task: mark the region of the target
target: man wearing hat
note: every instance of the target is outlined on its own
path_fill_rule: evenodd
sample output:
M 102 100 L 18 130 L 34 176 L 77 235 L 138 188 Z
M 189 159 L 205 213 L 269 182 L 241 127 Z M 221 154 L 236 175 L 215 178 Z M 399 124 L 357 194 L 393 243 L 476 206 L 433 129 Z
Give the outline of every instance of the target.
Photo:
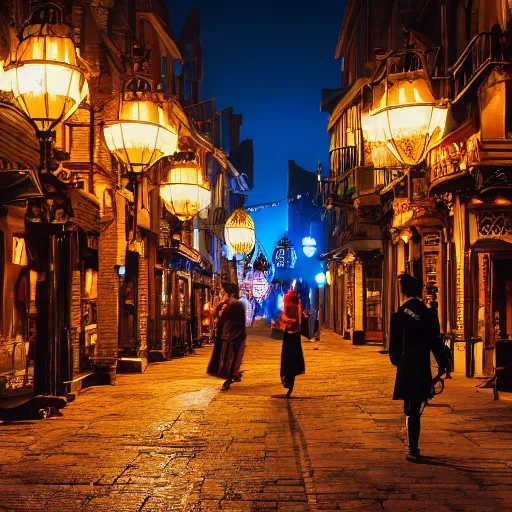
M 217 334 L 214 349 L 207 372 L 212 375 L 218 376 L 226 379 L 221 390 L 228 390 L 233 380 L 241 380 L 241 375 L 240 368 L 245 348 L 246 331 L 245 320 L 245 308 L 242 302 L 238 300 L 238 285 L 231 283 L 224 283 L 222 287 L 225 293 L 223 300 L 217 308 L 219 311 L 220 317 L 217 324 Z
M 441 340 L 438 316 L 424 304 L 422 298 L 423 282 L 406 273 L 399 275 L 401 291 L 407 300 L 391 317 L 389 357 L 392 363 L 397 369 L 393 400 L 404 400 L 404 409 L 409 445 L 409 457 L 417 460 L 420 456 L 418 445 L 420 434 L 420 421 L 422 412 L 431 394 L 431 385 L 445 373 L 447 364 L 444 346 Z M 430 355 L 431 350 L 439 366 L 437 377 L 432 379 Z

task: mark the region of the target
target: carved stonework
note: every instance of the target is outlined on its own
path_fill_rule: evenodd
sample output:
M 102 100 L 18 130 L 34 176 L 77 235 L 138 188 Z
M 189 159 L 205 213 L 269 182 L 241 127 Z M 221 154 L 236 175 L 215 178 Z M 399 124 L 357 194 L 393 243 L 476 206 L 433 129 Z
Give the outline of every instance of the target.
M 512 235 L 512 212 L 496 211 L 483 211 L 477 213 L 477 223 L 478 233 L 481 237 L 485 237 L 508 236 Z
M 454 204 L 454 198 L 452 193 L 450 192 L 446 192 L 442 194 L 433 194 L 432 198 L 435 204 L 440 205 L 441 205 L 448 210 L 449 213 L 452 209 Z

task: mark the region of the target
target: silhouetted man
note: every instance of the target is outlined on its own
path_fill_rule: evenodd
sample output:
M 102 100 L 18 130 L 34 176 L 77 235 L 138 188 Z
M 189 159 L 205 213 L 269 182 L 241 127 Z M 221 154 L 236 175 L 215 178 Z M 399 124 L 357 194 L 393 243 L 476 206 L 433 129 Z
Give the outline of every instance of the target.
M 430 397 L 432 384 L 446 371 L 447 364 L 444 346 L 440 337 L 439 321 L 437 315 L 423 303 L 421 298 L 423 285 L 421 281 L 407 274 L 399 275 L 401 291 L 408 300 L 391 317 L 390 359 L 393 365 L 397 366 L 397 370 L 393 400 L 404 399 L 404 408 L 409 444 L 409 455 L 414 458 L 420 458 L 420 451 L 418 447 L 420 432 L 420 420 L 423 409 Z M 437 378 L 432 380 L 430 356 L 432 350 L 439 367 Z

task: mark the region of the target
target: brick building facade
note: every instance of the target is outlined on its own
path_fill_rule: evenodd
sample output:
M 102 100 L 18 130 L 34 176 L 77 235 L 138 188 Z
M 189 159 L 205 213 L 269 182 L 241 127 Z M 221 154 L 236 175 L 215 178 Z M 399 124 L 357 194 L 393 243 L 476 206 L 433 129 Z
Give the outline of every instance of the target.
M 0 351 L 8 355 L 9 363 L 0 369 L 0 400 L 17 387 L 30 393 L 35 379 L 41 381 L 39 393 L 65 394 L 78 389 L 96 373 L 107 373 L 112 384 L 123 359 L 132 361 L 130 369 L 144 370 L 152 350 L 171 358 L 174 346 L 185 343 L 179 336 L 190 336 L 195 311 L 199 311 L 219 284 L 222 259 L 222 224 L 230 212 L 244 200 L 247 185 L 212 135 L 198 129 L 199 119 L 192 114 L 198 102 L 202 68 L 198 11 L 192 11 L 179 41 L 174 40 L 163 0 L 107 0 L 39 2 L 8 0 L 0 7 L 0 61 L 7 62 L 9 51 L 18 43 L 15 35 L 37 4 L 54 4 L 62 11 L 64 22 L 72 28 L 72 38 L 87 71 L 89 95 L 69 119 L 57 125 L 52 152 L 52 171 L 47 179 L 40 181 L 38 144 L 33 126 L 19 111 L 9 87 L 2 82 L 0 110 L 2 145 L 12 137 L 11 151 L 0 150 L 0 187 L 13 192 L 2 195 L 0 208 L 2 312 Z M 104 124 L 118 119 L 123 89 L 135 72 L 152 84 L 155 99 L 178 130 L 178 152 L 193 152 L 213 190 L 210 212 L 202 212 L 192 222 L 180 223 L 164 206 L 157 189 L 167 160 L 162 160 L 147 170 L 145 177 L 134 181 L 105 145 Z M 192 289 L 210 290 L 193 294 L 201 304 L 188 300 L 183 317 L 187 328 L 167 340 L 169 350 L 163 350 L 161 315 L 163 278 L 181 271 Z M 65 210 L 65 224 L 57 234 L 48 231 L 53 219 L 40 221 L 39 239 L 26 227 L 41 196 L 47 201 L 50 191 Z M 57 269 L 47 263 L 50 252 L 62 264 Z M 41 306 L 49 311 L 49 324 L 41 321 Z M 20 295 L 19 305 L 9 306 L 9 297 Z M 48 328 L 47 352 L 41 339 Z M 191 234 L 194 227 L 200 233 L 195 243 Z M 231 137 L 239 142 L 240 116 L 237 132 Z M 14 360 L 21 357 L 25 362 L 16 366 Z M 251 157 L 253 145 L 245 143 Z M 238 153 L 239 161 L 249 161 Z M 50 301 L 43 301 L 48 291 Z

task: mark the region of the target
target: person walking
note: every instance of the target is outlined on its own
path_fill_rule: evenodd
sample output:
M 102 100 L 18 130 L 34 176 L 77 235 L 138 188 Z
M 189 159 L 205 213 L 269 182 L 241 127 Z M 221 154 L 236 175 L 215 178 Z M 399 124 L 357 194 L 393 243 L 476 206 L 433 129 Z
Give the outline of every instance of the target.
M 438 316 L 421 300 L 423 285 L 421 281 L 408 274 L 401 274 L 399 278 L 401 291 L 408 300 L 392 315 L 390 330 L 390 345 L 389 354 L 391 363 L 397 367 L 393 400 L 404 400 L 404 408 L 409 446 L 409 458 L 418 459 L 421 455 L 418 447 L 421 427 L 420 422 L 423 410 L 431 396 L 431 387 L 445 373 L 447 365 L 444 346 L 441 340 Z M 430 353 L 433 353 L 438 365 L 438 375 L 432 380 Z
M 245 308 L 242 302 L 238 300 L 238 286 L 231 283 L 226 283 L 222 285 L 226 295 L 217 325 L 217 337 L 213 353 L 207 371 L 211 375 L 221 377 L 226 379 L 221 389 L 225 391 L 229 389 L 232 382 L 241 380 L 241 374 L 240 369 L 245 348 L 246 333 L 245 316 Z
M 281 317 L 281 321 L 284 326 L 284 333 L 282 346 L 280 375 L 284 387 L 288 389 L 286 396 L 289 398 L 293 391 L 296 376 L 305 372 L 305 365 L 301 342 L 300 328 L 302 315 L 300 299 L 296 292 L 289 290 L 284 297 L 284 309 Z

